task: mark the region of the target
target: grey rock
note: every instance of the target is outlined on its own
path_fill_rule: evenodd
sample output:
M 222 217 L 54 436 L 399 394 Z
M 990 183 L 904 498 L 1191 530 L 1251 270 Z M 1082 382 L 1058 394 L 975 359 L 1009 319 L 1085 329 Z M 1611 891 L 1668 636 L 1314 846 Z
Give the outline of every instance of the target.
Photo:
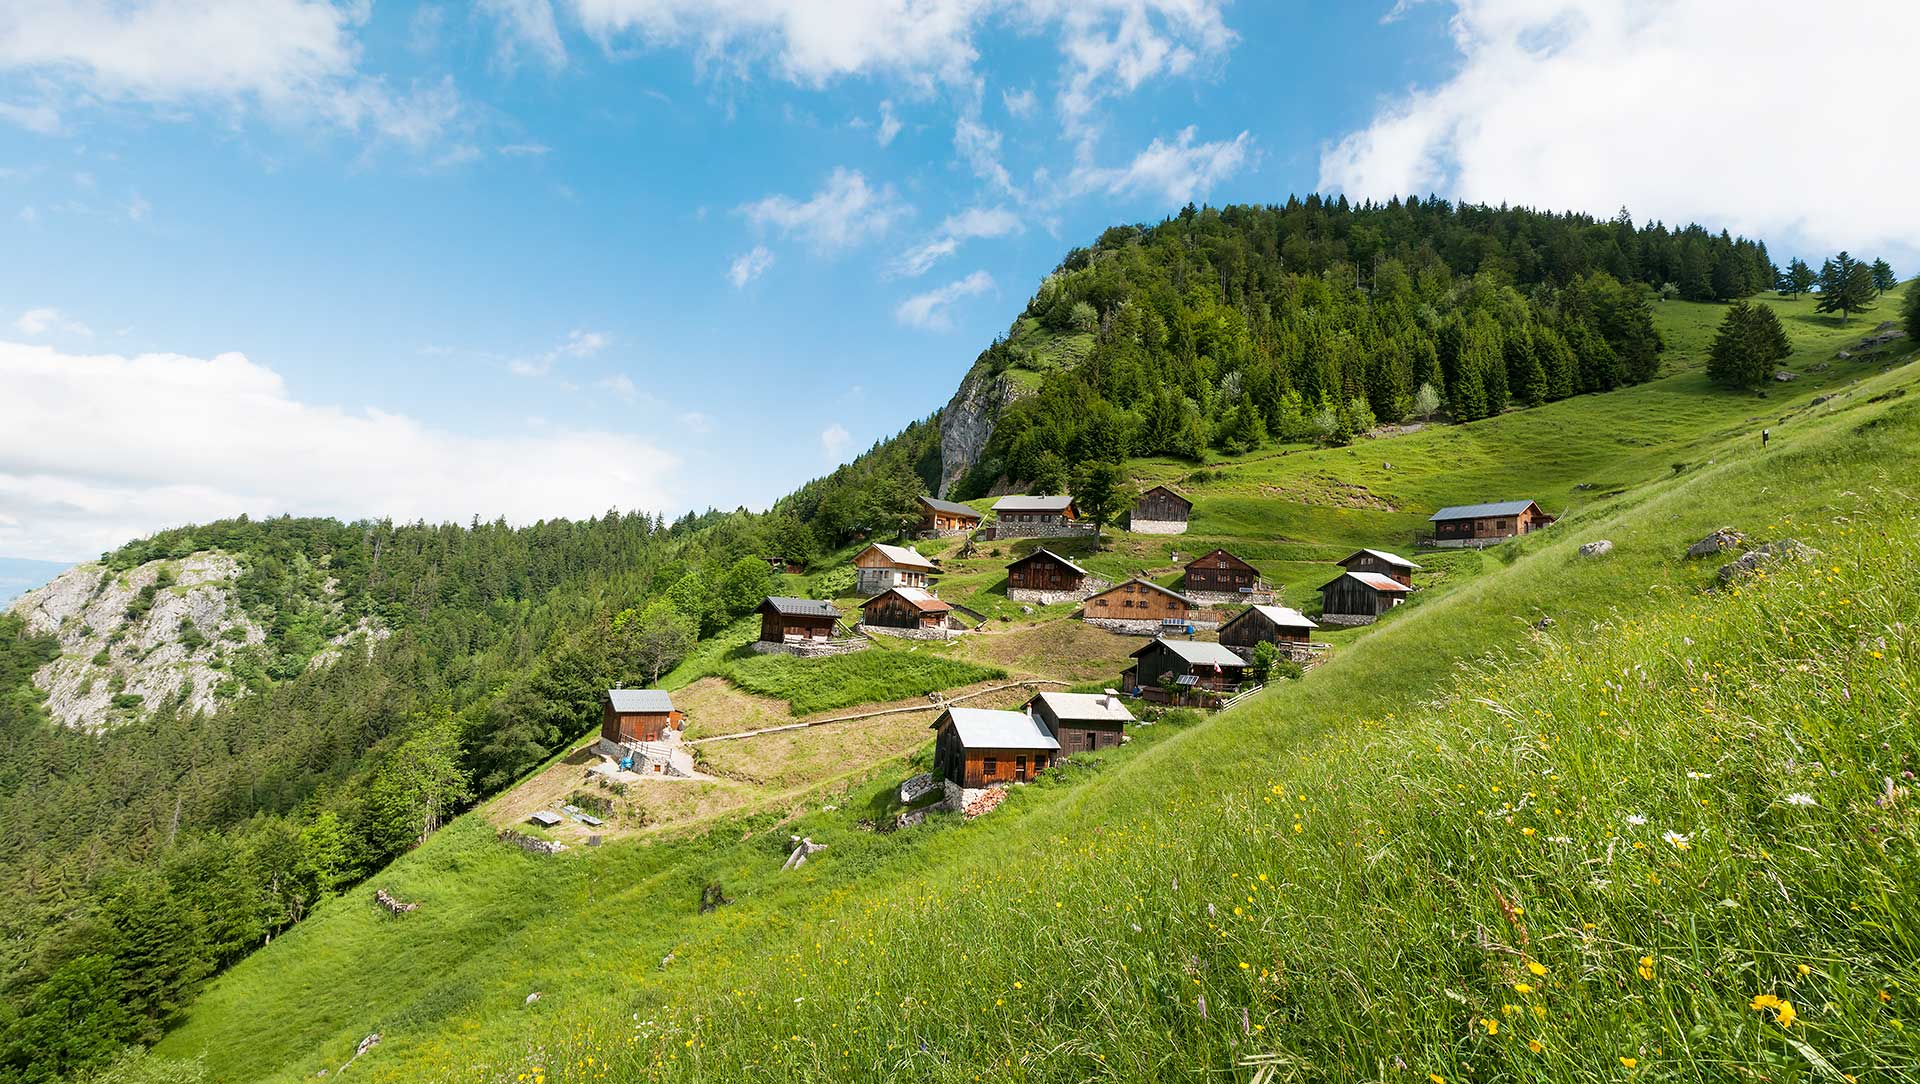
M 940 415 L 941 472 L 939 492 L 942 496 L 978 462 L 991 436 L 1000 413 L 1020 395 L 1019 387 L 1004 375 L 997 375 L 977 364 L 967 375 Z
M 1579 546 L 1579 554 L 1584 557 L 1598 557 L 1610 553 L 1613 548 L 1613 543 L 1609 540 L 1602 539 Z
M 1785 560 L 1806 560 L 1818 555 L 1818 551 L 1794 539 L 1783 539 L 1762 544 L 1743 554 L 1738 559 L 1721 567 L 1716 573 L 1717 580 L 1723 585 L 1752 574 L 1762 566 Z
M 1711 556 L 1737 547 L 1743 543 L 1746 537 L 1743 533 L 1732 527 L 1723 527 L 1716 530 L 1689 547 L 1687 555 L 1690 559 Z
M 1822 405 L 1832 400 L 1835 396 L 1827 395 L 1821 395 L 1814 398 L 1810 401 L 1810 406 L 1817 406 Z
M 1799 379 L 1798 374 L 1782 369 L 1776 371 L 1773 376 L 1774 381 L 1783 383 L 1793 381 Z

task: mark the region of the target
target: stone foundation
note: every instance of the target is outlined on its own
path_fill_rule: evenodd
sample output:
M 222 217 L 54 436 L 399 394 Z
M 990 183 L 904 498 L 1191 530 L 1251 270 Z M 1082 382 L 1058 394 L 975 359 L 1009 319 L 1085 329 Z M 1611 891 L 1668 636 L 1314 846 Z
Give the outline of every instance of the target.
M 865 635 L 879 635 L 902 639 L 925 641 L 939 641 L 953 639 L 963 634 L 967 630 L 945 627 L 932 629 L 922 628 L 907 628 L 861 624 L 857 628 Z
M 1188 521 L 1134 520 L 1130 520 L 1128 529 L 1134 533 L 1160 535 L 1185 534 L 1188 528 Z
M 1255 591 L 1250 593 L 1182 590 L 1181 594 L 1195 602 L 1205 606 L 1241 606 L 1257 604 L 1271 604 L 1273 596 L 1270 590 Z
M 1323 614 L 1317 621 L 1323 625 L 1345 626 L 1347 627 L 1369 625 L 1378 620 L 1377 615 L 1341 614 Z
M 755 652 L 763 654 L 783 653 L 805 658 L 822 657 L 845 654 L 863 650 L 872 645 L 864 639 L 838 639 L 834 640 L 789 640 L 778 643 L 756 640 L 751 647 Z
M 1160 635 L 1164 630 L 1159 619 L 1087 618 L 1083 618 L 1084 623 L 1091 626 L 1126 635 L 1155 636 Z M 1187 622 L 1195 631 L 1210 630 L 1218 627 L 1218 622 L 1197 620 Z
M 1024 538 L 1056 538 L 1090 536 L 1096 532 L 1093 524 L 1070 523 L 1026 523 L 994 524 L 983 531 L 987 537 L 996 540 Z
M 1070 591 L 1050 591 L 1020 588 L 1009 588 L 1007 594 L 1011 601 L 1041 605 L 1050 605 L 1058 603 L 1083 601 L 1113 585 L 1107 581 L 1089 577 L 1079 589 Z
M 568 846 L 560 842 L 544 840 L 509 829 L 503 829 L 499 834 L 499 841 L 531 853 L 551 855 L 566 851 Z
M 1499 537 L 1454 539 L 1431 539 L 1421 542 L 1422 546 L 1439 549 L 1462 548 L 1486 548 L 1504 543 L 1520 535 Z

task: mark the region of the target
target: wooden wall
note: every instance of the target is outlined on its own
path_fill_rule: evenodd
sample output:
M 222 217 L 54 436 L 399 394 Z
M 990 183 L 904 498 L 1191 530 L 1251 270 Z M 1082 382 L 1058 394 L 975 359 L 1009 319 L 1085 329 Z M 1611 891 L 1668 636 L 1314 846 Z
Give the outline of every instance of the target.
M 1322 610 L 1326 614 L 1379 616 L 1390 610 L 1399 596 L 1379 591 L 1349 576 L 1343 576 L 1322 588 L 1323 601 Z
M 1185 602 L 1166 593 L 1130 580 L 1093 596 L 1086 601 L 1084 614 L 1088 618 L 1102 618 L 1128 620 L 1161 620 L 1172 618 L 1187 620 L 1191 611 Z
M 614 743 L 629 742 L 653 742 L 662 740 L 667 732 L 678 722 L 679 713 L 620 713 L 615 711 L 610 703 L 603 703 L 603 716 L 602 737 Z
M 1009 567 L 1009 588 L 1048 591 L 1076 590 L 1085 578 L 1080 573 L 1044 554 L 1038 554 Z
M 1279 645 L 1310 642 L 1311 629 L 1278 627 L 1257 610 L 1248 610 L 1242 616 L 1234 618 L 1219 629 L 1219 642 L 1229 647 L 1250 649 L 1262 642 L 1270 642 Z
M 1222 550 L 1217 550 L 1198 559 L 1186 566 L 1184 588 L 1190 591 L 1236 592 L 1243 587 L 1252 588 L 1259 580 L 1259 572 L 1249 564 Z

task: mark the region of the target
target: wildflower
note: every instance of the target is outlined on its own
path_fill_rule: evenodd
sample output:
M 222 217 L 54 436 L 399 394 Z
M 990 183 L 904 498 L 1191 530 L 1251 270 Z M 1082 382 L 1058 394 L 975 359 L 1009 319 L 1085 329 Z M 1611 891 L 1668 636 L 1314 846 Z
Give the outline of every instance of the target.
M 1647 822 L 1646 817 L 1636 814 L 1630 814 L 1625 819 L 1626 823 L 1631 826 L 1644 826 Z
M 1662 838 L 1678 850 L 1687 850 L 1690 846 L 1690 836 L 1670 830 L 1663 833 Z
M 1499 1025 L 1498 1021 L 1492 1018 L 1482 1018 L 1480 1022 L 1489 1037 L 1498 1035 Z
M 1891 1000 L 1891 995 L 1887 990 L 1882 989 L 1876 992 L 1878 999 L 1883 1003 L 1889 1003 Z
M 1797 972 L 1801 977 L 1805 977 L 1809 975 L 1811 971 L 1810 966 L 1803 963 L 1798 965 L 1797 966 Z
M 1776 1011 L 1776 1020 L 1783 1029 L 1788 1029 L 1797 1017 L 1797 1012 L 1790 1001 L 1783 1000 L 1779 1004 Z
M 1428 1078 L 1431 1084 L 1446 1084 L 1446 1078 L 1440 1074 L 1434 1073 L 1429 1073 Z
M 1526 827 L 1522 829 L 1522 834 L 1529 837 L 1536 834 L 1536 830 L 1531 827 Z
M 1761 994 L 1754 997 L 1750 1003 L 1750 1009 L 1757 1012 L 1776 1007 L 1780 1004 L 1780 1000 L 1777 996 L 1769 994 Z
M 1543 976 L 1548 973 L 1548 968 L 1539 962 L 1529 960 L 1526 965 L 1528 970 L 1536 977 Z
M 1637 1059 L 1625 1056 L 1620 1056 L 1619 1061 L 1626 1069 L 1634 1069 L 1637 1065 Z
M 1689 770 L 1686 774 L 1688 779 L 1695 780 L 1704 780 L 1712 778 L 1711 774 Z
M 1651 981 L 1654 977 L 1654 959 L 1649 956 L 1643 956 L 1639 959 L 1638 972 L 1643 980 Z
M 1513 984 L 1513 988 L 1520 994 L 1528 994 L 1533 992 L 1533 988 L 1530 984 L 1523 982 L 1517 982 Z
M 1815 799 L 1809 794 L 1802 792 L 1794 792 L 1787 795 L 1785 799 L 1787 804 L 1798 806 L 1812 806 L 1816 804 Z
M 1530 1039 L 1527 1043 L 1528 1049 L 1534 1053 L 1540 1053 L 1544 1048 L 1542 1043 L 1536 1039 Z

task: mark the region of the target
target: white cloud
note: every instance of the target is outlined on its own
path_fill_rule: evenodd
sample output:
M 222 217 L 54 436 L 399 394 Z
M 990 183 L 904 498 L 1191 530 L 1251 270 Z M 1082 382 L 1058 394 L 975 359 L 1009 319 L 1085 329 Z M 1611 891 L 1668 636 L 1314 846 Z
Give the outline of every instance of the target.
M 561 360 L 591 357 L 604 349 L 611 341 L 605 333 L 575 329 L 570 331 L 566 340 L 552 349 L 530 357 L 512 359 L 508 364 L 509 371 L 518 376 L 537 377 L 547 375 Z
M 901 254 L 893 263 L 892 272 L 907 277 L 915 277 L 924 273 L 936 263 L 957 251 L 966 240 L 1003 237 L 1024 232 L 1024 227 L 1018 216 L 1003 206 L 970 208 L 946 219 L 932 237 Z
M 679 420 L 682 427 L 691 433 L 704 434 L 711 431 L 713 423 L 710 416 L 698 411 L 687 411 L 680 415 Z
M 57 309 L 48 306 L 26 310 L 14 322 L 15 328 L 24 334 L 35 337 L 41 337 L 55 331 L 68 335 L 82 337 L 91 337 L 93 332 L 87 324 L 67 317 Z
M 126 208 L 126 212 L 130 220 L 137 222 L 145 221 L 151 215 L 152 207 L 151 202 L 136 192 L 131 198 Z
M 925 330 L 945 331 L 952 327 L 950 308 L 956 301 L 988 292 L 995 286 L 992 278 L 985 270 L 977 270 L 966 277 L 929 291 L 909 297 L 897 306 L 895 312 L 896 320 L 904 325 Z
M 970 113 L 960 117 L 956 124 L 953 143 L 955 150 L 968 164 L 976 176 L 1003 192 L 1018 197 L 1019 193 L 1012 184 L 1009 172 L 1001 161 L 1002 138 L 1000 133 L 982 123 L 976 115 Z
M 504 157 L 535 157 L 544 156 L 550 153 L 551 148 L 546 145 L 535 142 L 524 142 L 501 145 L 497 149 L 497 153 Z
M 0 102 L 0 120 L 36 133 L 52 135 L 61 129 L 61 119 L 58 110 L 44 103 L 25 105 L 14 103 Z
M 566 66 L 568 57 L 549 0 L 479 0 L 479 10 L 497 20 L 495 61 L 501 68 L 510 71 L 517 67 L 522 53 L 530 54 L 551 70 Z
M 1038 104 L 1037 96 L 1031 88 L 1025 88 L 1018 91 L 1002 91 L 1002 103 L 1009 114 L 1017 119 L 1027 119 L 1036 111 Z
M 1080 125 L 1102 99 L 1130 94 L 1150 80 L 1188 74 L 1204 63 L 1225 55 L 1235 39 L 1222 18 L 1221 4 L 1209 0 L 1048 0 L 1029 5 L 1062 20 L 1061 49 L 1068 63 L 1058 107 L 1071 126 Z
M 1156 138 L 1124 167 L 1101 167 L 1085 164 L 1075 170 L 1070 182 L 1075 191 L 1102 190 L 1111 195 L 1158 195 L 1170 204 L 1182 204 L 1192 199 L 1203 199 L 1215 184 L 1236 172 L 1248 163 L 1254 153 L 1250 133 L 1243 130 L 1234 140 L 1196 143 L 1196 127 L 1190 126 L 1182 130 L 1171 144 Z
M 843 460 L 846 451 L 851 443 L 851 434 L 844 426 L 835 422 L 822 431 L 820 439 L 824 453 L 830 461 L 837 463 Z
M 546 432 L 474 436 L 438 429 L 403 414 L 304 403 L 293 398 L 278 373 L 235 353 L 202 359 L 166 354 L 81 356 L 37 346 L 0 344 L 0 479 L 0 553 L 55 559 L 81 558 L 166 526 L 227 516 L 293 514 L 464 521 L 473 514 L 524 523 L 544 517 L 593 515 L 605 510 L 611 493 L 632 506 L 655 509 L 678 506 L 671 480 L 679 465 L 674 455 L 628 435 L 561 426 Z
M 894 115 L 891 100 L 882 100 L 880 107 L 880 119 L 877 125 L 875 134 L 876 140 L 881 147 L 887 147 L 902 129 L 902 122 Z
M 615 396 L 625 402 L 632 403 L 637 399 L 638 389 L 634 381 L 625 374 L 613 374 L 596 380 L 594 386 Z
M 912 212 L 910 207 L 901 201 L 890 184 L 875 189 L 858 170 L 836 168 L 820 191 L 804 202 L 785 195 L 772 195 L 738 209 L 757 226 L 777 228 L 783 235 L 799 238 L 819 252 L 828 254 L 855 246 L 865 240 L 885 233 L 895 221 Z
M 728 279 L 736 289 L 742 288 L 762 275 L 774 265 L 775 255 L 763 245 L 757 245 L 733 260 L 728 271 Z
M 1608 214 L 1620 206 L 1674 223 L 1695 220 L 1774 240 L 1790 237 L 1818 251 L 1897 248 L 1919 256 L 1910 188 L 1893 179 L 1920 177 L 1920 143 L 1887 136 L 1886 119 L 1920 112 L 1920 92 L 1911 78 L 1886 76 L 1909 69 L 1913 42 L 1920 40 L 1920 5 L 1902 2 L 1816 5 L 1765 4 L 1751 11 L 1716 0 L 1554 0 L 1461 0 L 1450 24 L 1462 60 L 1451 78 L 1385 101 L 1369 125 L 1324 150 L 1319 185 L 1363 199 L 1432 192 L 1471 201 L 1511 202 Z M 1824 88 L 1872 86 L 1870 105 L 1836 109 Z M 1846 194 L 1832 197 L 1837 177 Z

